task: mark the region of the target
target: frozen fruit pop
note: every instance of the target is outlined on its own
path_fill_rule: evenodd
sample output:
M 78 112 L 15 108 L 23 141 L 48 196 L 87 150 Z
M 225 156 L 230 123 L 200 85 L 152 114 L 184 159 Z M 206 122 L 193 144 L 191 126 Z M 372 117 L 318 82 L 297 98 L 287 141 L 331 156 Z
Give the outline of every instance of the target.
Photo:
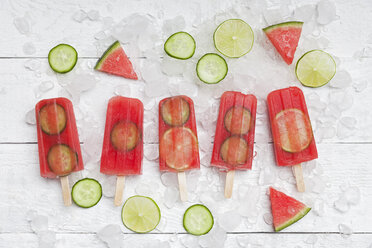
M 166 98 L 159 102 L 159 167 L 161 171 L 166 171 L 177 172 L 178 176 L 181 200 L 186 202 L 187 198 L 185 171 L 192 169 L 199 169 L 200 165 L 195 116 L 193 101 L 188 96 L 173 96 L 175 97 Z
M 302 170 L 301 163 L 315 159 L 318 157 L 316 146 L 303 92 L 298 87 L 291 87 L 283 89 L 277 90 L 270 93 L 267 98 L 268 107 L 274 144 L 275 155 L 278 166 L 292 166 L 297 182 L 297 188 L 302 193 L 305 189 L 302 176 Z
M 246 95 L 239 92 L 228 91 L 221 96 L 219 112 L 216 128 L 211 164 L 223 170 L 227 171 L 225 189 L 225 197 L 230 198 L 232 194 L 233 181 L 235 170 L 242 170 L 251 169 L 252 165 L 254 140 L 257 99 L 253 94 Z
M 108 104 L 106 118 L 105 130 L 102 150 L 100 171 L 105 174 L 112 175 L 117 175 L 117 182 L 114 203 L 117 206 L 121 205 L 123 193 L 125 176 L 141 174 L 141 169 L 143 154 L 143 142 L 142 138 L 143 122 L 143 116 L 144 110 L 142 102 L 137 99 L 117 96 L 110 99 Z
M 71 197 L 68 180 L 68 176 L 71 172 L 78 171 L 83 169 L 83 163 L 81 153 L 80 145 L 73 108 L 71 101 L 65 98 L 54 98 L 42 100 L 36 104 L 35 111 L 37 123 L 38 148 L 39 152 L 40 172 L 41 176 L 47 178 L 54 178 L 59 177 L 61 181 L 64 203 L 66 206 L 71 205 Z

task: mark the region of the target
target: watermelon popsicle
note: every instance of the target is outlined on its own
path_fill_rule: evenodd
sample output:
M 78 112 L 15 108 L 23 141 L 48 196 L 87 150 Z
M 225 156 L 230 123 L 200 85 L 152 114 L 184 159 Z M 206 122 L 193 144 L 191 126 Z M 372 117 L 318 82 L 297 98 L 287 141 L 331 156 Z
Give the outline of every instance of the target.
M 64 203 L 67 207 L 72 204 L 69 186 L 68 177 L 69 174 L 83 169 L 83 164 L 80 145 L 73 108 L 71 101 L 65 98 L 54 98 L 39 101 L 36 105 L 35 110 L 37 124 L 38 148 L 39 153 L 40 173 L 42 177 L 49 178 L 54 178 L 59 177 L 61 182 Z
M 137 99 L 117 96 L 110 99 L 107 108 L 105 130 L 102 150 L 100 172 L 109 175 L 117 175 L 117 180 L 114 204 L 117 206 L 121 205 L 123 195 L 125 176 L 141 174 L 141 169 L 143 154 L 143 142 L 142 138 L 143 122 L 143 116 L 144 110 L 142 102 Z
M 303 180 L 301 163 L 315 159 L 318 157 L 316 146 L 304 96 L 302 90 L 296 87 L 291 87 L 283 89 L 277 90 L 270 93 L 267 98 L 268 107 L 274 144 L 275 155 L 278 166 L 292 166 L 294 174 L 296 178 L 297 187 L 298 191 L 303 192 L 305 191 L 305 186 Z
M 187 201 L 187 195 L 185 170 L 200 169 L 200 163 L 198 146 L 196 125 L 194 107 L 193 101 L 188 96 L 173 96 L 175 97 L 166 98 L 160 101 L 159 106 L 159 167 L 160 171 L 166 171 L 177 172 L 178 176 L 180 195 L 181 201 Z
M 253 94 L 246 95 L 239 92 L 227 91 L 221 97 L 218 118 L 216 128 L 214 144 L 211 162 L 212 165 L 221 169 L 222 170 L 227 171 L 225 189 L 225 197 L 230 198 L 232 193 L 235 170 L 244 170 L 251 169 L 252 165 L 254 140 L 257 99 Z

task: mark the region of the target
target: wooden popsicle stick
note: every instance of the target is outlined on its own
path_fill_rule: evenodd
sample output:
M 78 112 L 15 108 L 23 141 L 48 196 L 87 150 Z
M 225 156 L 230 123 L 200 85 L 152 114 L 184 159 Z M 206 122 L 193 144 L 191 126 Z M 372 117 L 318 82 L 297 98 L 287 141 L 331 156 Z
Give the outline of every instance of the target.
M 231 198 L 233 189 L 234 180 L 235 170 L 231 170 L 227 172 L 226 176 L 225 189 L 225 193 L 224 191 L 225 198 Z
M 70 206 L 72 205 L 71 194 L 69 186 L 68 174 L 67 176 L 61 176 L 60 179 L 62 191 L 63 199 L 65 207 L 66 206 Z
M 297 164 L 297 165 L 292 166 L 292 170 L 296 180 L 297 190 L 300 192 L 305 192 L 305 185 L 303 177 L 302 167 L 301 164 Z
M 125 180 L 125 176 L 117 176 L 116 189 L 115 193 L 114 204 L 115 206 L 119 206 L 121 205 L 123 200 L 123 196 Z
M 188 200 L 187 187 L 186 179 L 186 175 L 185 172 L 178 172 L 178 180 L 179 184 L 180 200 L 184 202 Z

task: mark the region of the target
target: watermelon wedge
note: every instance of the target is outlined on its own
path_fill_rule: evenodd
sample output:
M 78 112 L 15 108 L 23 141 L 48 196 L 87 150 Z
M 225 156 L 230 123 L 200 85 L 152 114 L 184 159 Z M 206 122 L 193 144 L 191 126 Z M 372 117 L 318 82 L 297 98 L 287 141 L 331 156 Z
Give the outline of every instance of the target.
M 128 58 L 120 44 L 119 41 L 116 41 L 106 50 L 102 56 L 97 62 L 94 69 L 99 71 L 104 72 L 115 75 L 125 77 L 125 78 L 137 80 L 138 79 L 137 75 L 134 70 L 131 62 Z
M 297 48 L 301 33 L 303 24 L 303 22 L 291 21 L 293 22 L 286 22 L 270 26 L 263 29 L 263 30 L 271 42 L 284 60 L 289 66 L 292 63 L 296 49 Z
M 304 204 L 293 198 L 281 192 L 274 189 L 274 188 L 270 187 L 270 196 L 274 227 L 276 232 L 280 231 L 296 222 L 305 216 L 311 209 Z

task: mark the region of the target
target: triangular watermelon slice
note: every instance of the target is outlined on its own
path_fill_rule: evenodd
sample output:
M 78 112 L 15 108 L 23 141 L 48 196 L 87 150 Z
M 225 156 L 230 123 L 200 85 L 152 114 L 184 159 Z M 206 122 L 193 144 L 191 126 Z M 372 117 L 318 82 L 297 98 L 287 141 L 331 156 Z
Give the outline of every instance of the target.
M 292 63 L 296 49 L 297 48 L 301 33 L 303 24 L 303 22 L 291 21 L 293 22 L 286 22 L 270 26 L 263 29 L 263 30 L 271 42 L 284 60 L 289 66 Z
M 136 80 L 138 79 L 137 75 L 134 70 L 131 62 L 128 58 L 120 44 L 119 41 L 116 41 L 106 50 L 102 56 L 97 62 L 95 68 L 96 70 L 123 77 Z
M 276 232 L 280 231 L 296 222 L 305 216 L 311 209 L 304 204 L 293 198 L 281 192 L 274 189 L 274 188 L 270 187 L 270 196 L 274 227 Z

